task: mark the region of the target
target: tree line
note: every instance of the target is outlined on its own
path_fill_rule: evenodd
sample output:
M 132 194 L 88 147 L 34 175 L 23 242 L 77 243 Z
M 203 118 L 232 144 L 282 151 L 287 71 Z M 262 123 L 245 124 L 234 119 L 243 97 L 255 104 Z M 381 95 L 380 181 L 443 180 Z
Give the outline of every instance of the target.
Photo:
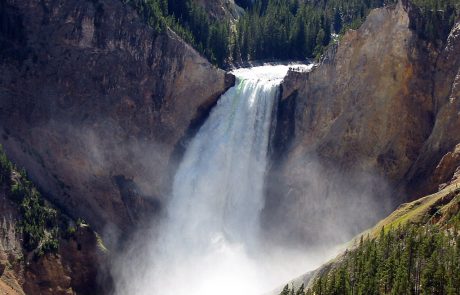
M 236 3 L 245 9 L 245 13 L 236 21 L 214 19 L 201 7 L 192 0 L 124 0 L 136 9 L 158 33 L 169 27 L 216 65 L 223 67 L 230 64 L 252 60 L 268 60 L 291 59 L 301 60 L 320 56 L 327 46 L 336 40 L 338 35 L 343 34 L 348 28 L 358 28 L 372 9 L 394 3 L 398 0 L 313 0 L 309 1 L 299 0 L 237 0 Z M 459 14 L 459 0 L 411 0 L 419 9 L 419 17 L 411 25 L 421 37 L 435 43 L 444 41 Z
M 449 33 L 460 13 L 460 0 L 412 0 L 412 3 L 418 7 L 419 16 L 411 25 L 413 28 L 421 38 L 431 41 L 436 44 L 442 44 L 443 41 L 447 39 Z
M 393 0 L 372 0 L 368 1 L 358 0 L 347 1 L 337 0 L 304 1 L 292 0 L 256 0 L 243 17 L 238 21 L 232 50 L 233 54 L 233 60 L 276 59 L 304 59 L 319 56 L 333 40 L 333 34 L 339 35 L 349 28 L 357 28 L 363 21 L 370 9 L 382 6 L 393 2 Z

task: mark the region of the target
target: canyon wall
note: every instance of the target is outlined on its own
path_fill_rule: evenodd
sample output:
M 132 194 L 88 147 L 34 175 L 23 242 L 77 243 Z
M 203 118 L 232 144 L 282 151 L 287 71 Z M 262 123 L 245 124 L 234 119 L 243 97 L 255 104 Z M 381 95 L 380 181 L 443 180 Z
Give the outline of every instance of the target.
M 48 0 L 39 2 L 30 0 L 7 0 L 0 3 L 1 30 L 0 71 L 0 140 L 11 159 L 20 167 L 24 167 L 37 185 L 43 189 L 54 203 L 75 217 L 82 217 L 101 232 L 108 227 L 124 230 L 141 219 L 142 212 L 150 213 L 160 208 L 167 195 L 176 160 L 190 131 L 200 123 L 223 92 L 235 83 L 233 77 L 214 67 L 173 32 L 156 33 L 128 6 L 115 0 L 77 1 Z
M 460 20 L 456 22 L 451 32 L 445 45 L 440 52 L 435 63 L 435 68 L 432 78 L 434 85 L 432 92 L 432 98 L 434 102 L 434 108 L 433 112 L 435 117 L 434 125 L 428 138 L 425 142 L 417 159 L 407 175 L 407 184 L 408 192 L 411 197 L 420 197 L 421 194 L 431 193 L 451 182 L 452 178 L 458 176 L 460 163 L 459 153 L 460 133 Z
M 350 30 L 335 44 L 330 46 L 317 67 L 310 73 L 289 72 L 282 86 L 282 95 L 279 106 L 277 128 L 273 145 L 274 160 L 267 182 L 267 204 L 265 211 L 267 223 L 285 225 L 283 221 L 295 216 L 299 221 L 295 227 L 277 229 L 313 241 L 320 222 L 319 228 L 322 235 L 329 230 L 326 220 L 335 218 L 337 224 L 355 220 L 356 214 L 365 215 L 365 210 L 347 212 L 348 216 L 333 217 L 315 203 L 320 202 L 334 208 L 333 212 L 339 212 L 347 207 L 354 206 L 353 197 L 358 194 L 374 194 L 374 207 L 379 206 L 379 197 L 382 209 L 374 208 L 376 222 L 382 213 L 407 200 L 419 197 L 436 190 L 441 183 L 449 181 L 460 163 L 453 149 L 460 142 L 459 99 L 458 85 L 460 60 L 459 22 L 454 28 L 442 49 L 420 38 L 412 28 L 418 16 L 415 8 L 404 0 L 395 5 L 373 10 L 359 30 Z M 336 182 L 335 187 L 329 186 L 318 188 L 318 182 Z M 356 207 L 368 208 L 365 200 L 357 200 Z M 450 155 L 438 169 L 438 164 L 446 153 Z M 309 171 L 313 168 L 318 171 L 313 177 Z M 318 191 L 321 197 L 310 195 Z M 394 202 L 386 203 L 393 197 Z

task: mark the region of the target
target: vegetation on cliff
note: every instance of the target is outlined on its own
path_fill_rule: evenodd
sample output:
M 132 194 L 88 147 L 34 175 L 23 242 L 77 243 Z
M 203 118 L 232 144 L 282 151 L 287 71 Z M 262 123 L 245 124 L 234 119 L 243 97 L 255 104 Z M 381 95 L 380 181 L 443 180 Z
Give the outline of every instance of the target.
M 229 38 L 230 23 L 225 20 L 215 20 L 211 19 L 204 9 L 190 0 L 123 0 L 128 4 L 134 7 L 143 18 L 154 28 L 157 33 L 164 32 L 168 26 L 186 41 L 207 57 L 213 63 L 223 67 L 228 55 L 229 45 L 228 46 Z
M 13 201 L 18 204 L 20 216 L 18 223 L 18 228 L 23 237 L 23 245 L 25 250 L 33 252 L 39 257 L 49 252 L 57 252 L 59 245 L 59 239 L 61 232 L 66 237 L 70 237 L 75 230 L 71 227 L 65 230 L 59 229 L 65 225 L 63 223 L 64 219 L 60 218 L 59 212 L 45 201 L 38 190 L 28 178 L 25 170 L 18 170 L 16 166 L 10 162 L 0 145 L 0 186 Z
M 107 250 L 101 239 L 83 220 L 79 219 L 75 222 L 45 200 L 39 191 L 29 179 L 24 170 L 21 171 L 8 159 L 0 144 L 0 210 L 3 214 L 1 223 L 2 233 L 0 237 L 0 294 L 108 294 L 112 284 L 111 277 L 99 268 L 105 259 Z
M 6 191 L 19 206 L 20 210 L 21 218 L 19 222 L 19 228 L 23 236 L 23 242 L 24 248 L 28 251 L 36 251 L 37 255 L 40 256 L 47 252 L 53 252 L 57 250 L 59 245 L 58 236 L 59 231 L 58 222 L 58 212 L 53 208 L 46 204 L 40 193 L 28 178 L 24 170 L 19 171 L 8 159 L 0 145 L 0 183 Z
M 334 34 L 341 34 L 348 29 L 359 27 L 366 17 L 371 9 L 395 3 L 397 0 L 355 0 L 351 1 L 337 0 L 320 0 L 310 1 L 288 0 L 275 0 L 235 1 L 247 11 L 242 17 L 234 22 L 212 19 L 206 11 L 192 0 L 126 0 L 159 32 L 169 26 L 187 42 L 191 44 L 212 62 L 220 66 L 241 61 L 269 59 L 304 59 L 319 56 L 330 43 L 334 41 Z M 459 14 L 459 0 L 413 0 L 419 16 L 412 26 L 421 37 L 438 44 L 446 39 L 451 28 Z
M 310 58 L 321 54 L 324 49 L 333 39 L 332 34 L 339 34 L 350 28 L 357 28 L 362 22 L 370 10 L 394 2 L 393 0 L 382 0 L 364 1 L 360 0 L 348 1 L 335 0 L 305 1 L 258 0 L 248 7 L 247 13 L 239 20 L 237 26 L 235 44 L 233 49 L 234 59 L 240 58 L 244 60 L 265 59 L 301 59 Z
M 302 286 L 297 289 L 293 287 L 286 286 L 281 294 L 305 294 L 309 295 L 346 294 L 460 294 L 460 189 L 450 189 L 403 206 L 365 235 L 361 236 L 357 245 L 333 262 L 319 270 L 317 275 L 307 290 Z
M 417 32 L 420 37 L 433 42 L 436 43 L 442 42 L 446 40 L 456 20 L 459 16 L 460 8 L 460 0 L 410 0 L 418 8 L 419 18 L 412 23 L 412 28 Z

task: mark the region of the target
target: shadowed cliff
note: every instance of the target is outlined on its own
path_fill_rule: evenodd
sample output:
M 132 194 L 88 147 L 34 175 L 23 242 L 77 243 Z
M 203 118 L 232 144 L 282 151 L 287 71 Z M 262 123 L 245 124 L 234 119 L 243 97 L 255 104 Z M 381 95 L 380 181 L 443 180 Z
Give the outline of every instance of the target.
M 51 196 L 54 202 L 71 214 L 83 217 L 99 230 L 113 223 L 115 230 L 125 229 L 140 219 L 142 214 L 160 208 L 170 186 L 171 168 L 175 166 L 174 152 L 184 137 L 207 113 L 222 92 L 233 84 L 233 78 L 213 66 L 170 30 L 158 35 L 144 23 L 131 8 L 116 0 L 86 1 L 54 1 L 2 0 L 1 5 L 1 32 L 0 117 L 1 141 L 12 160 L 27 169 L 32 179 Z

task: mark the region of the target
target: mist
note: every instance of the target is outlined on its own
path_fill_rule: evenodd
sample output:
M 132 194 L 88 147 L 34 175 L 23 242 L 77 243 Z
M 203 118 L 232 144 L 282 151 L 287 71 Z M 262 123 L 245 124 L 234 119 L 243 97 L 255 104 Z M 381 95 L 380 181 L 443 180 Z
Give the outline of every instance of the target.
M 267 181 L 265 209 L 262 215 L 265 238 L 285 248 L 287 240 L 290 247 L 302 249 L 307 248 L 322 248 L 345 243 L 358 234 L 376 223 L 394 209 L 394 204 L 389 196 L 394 193 L 390 184 L 375 171 L 369 170 L 365 171 L 357 169 L 351 170 L 345 170 L 339 166 L 329 162 L 325 163 L 314 153 L 297 156 L 289 161 L 283 163 L 284 167 L 277 167 L 271 171 Z
M 277 102 L 279 85 L 287 72 L 288 66 L 266 66 L 234 71 L 238 82 L 223 95 L 207 120 L 190 143 L 174 177 L 173 188 L 161 220 L 137 231 L 115 259 L 112 270 L 115 283 L 115 294 L 209 295 L 214 294 L 266 294 L 292 279 L 316 268 L 329 259 L 333 258 L 342 247 L 341 243 L 371 224 L 378 214 L 373 213 L 384 211 L 374 191 L 375 183 L 383 183 L 377 176 L 352 174 L 325 178 L 323 174 L 327 171 L 314 157 L 307 156 L 297 163 L 304 168 L 296 170 L 296 179 L 306 185 L 295 193 L 289 191 L 283 199 L 273 199 L 279 192 L 275 182 L 266 183 L 274 179 L 267 178 L 269 162 L 268 148 L 273 126 L 273 108 Z M 365 210 L 373 210 L 371 216 L 366 216 Z

